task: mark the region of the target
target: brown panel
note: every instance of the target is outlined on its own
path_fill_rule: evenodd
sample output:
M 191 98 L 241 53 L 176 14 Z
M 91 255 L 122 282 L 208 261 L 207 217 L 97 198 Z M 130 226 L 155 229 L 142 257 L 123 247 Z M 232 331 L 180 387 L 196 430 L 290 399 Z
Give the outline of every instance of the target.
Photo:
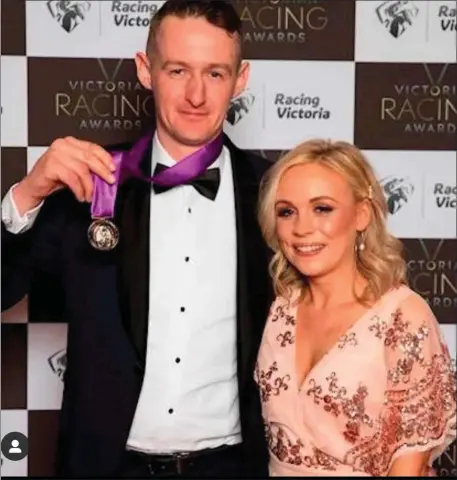
M 26 39 L 25 30 L 26 26 L 25 17 L 25 0 L 1 0 L 1 55 L 26 55 Z
M 305 60 L 353 60 L 354 54 L 355 4 L 354 0 L 318 0 L 314 1 L 292 0 L 266 0 L 262 1 L 241 0 L 233 2 L 243 22 L 243 54 L 246 59 Z
M 27 149 L 24 147 L 1 147 L 1 197 L 3 198 L 11 186 L 21 180 L 27 173 Z
M 55 458 L 57 442 L 58 426 L 60 410 L 51 410 L 49 411 L 28 411 L 29 435 L 28 476 L 35 477 L 51 477 L 55 476 Z
M 114 59 L 52 58 L 28 58 L 28 91 L 29 145 L 38 146 L 47 146 L 56 138 L 70 135 L 103 145 L 107 145 L 134 140 L 146 129 L 152 126 L 153 104 L 152 94 L 141 86 L 137 80 L 134 60 Z
M 439 322 L 443 324 L 455 324 L 457 316 L 457 263 L 456 259 L 457 245 L 457 240 L 451 239 L 402 239 L 405 249 L 405 253 L 408 264 L 410 287 L 418 293 L 428 302 Z
M 23 409 L 27 408 L 27 324 L 1 324 L 1 409 Z
M 355 142 L 359 148 L 376 149 L 439 150 L 457 150 L 457 64 L 379 63 L 356 63 Z
M 434 463 L 434 467 L 436 471 L 438 477 L 446 477 L 457 478 L 457 444 L 455 440 L 448 448 Z

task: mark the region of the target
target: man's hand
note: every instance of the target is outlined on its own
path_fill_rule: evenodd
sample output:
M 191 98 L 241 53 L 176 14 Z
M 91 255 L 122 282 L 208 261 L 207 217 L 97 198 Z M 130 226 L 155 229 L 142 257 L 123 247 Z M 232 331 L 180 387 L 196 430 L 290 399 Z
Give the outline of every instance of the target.
M 115 179 L 113 175 L 115 168 L 111 155 L 100 146 L 90 142 L 77 139 L 73 137 L 57 138 L 38 160 L 30 172 L 13 190 L 13 196 L 20 215 L 35 207 L 43 200 L 57 190 L 69 187 L 80 202 L 90 201 L 92 197 L 93 187 L 91 172 L 99 176 L 109 183 L 113 183 Z

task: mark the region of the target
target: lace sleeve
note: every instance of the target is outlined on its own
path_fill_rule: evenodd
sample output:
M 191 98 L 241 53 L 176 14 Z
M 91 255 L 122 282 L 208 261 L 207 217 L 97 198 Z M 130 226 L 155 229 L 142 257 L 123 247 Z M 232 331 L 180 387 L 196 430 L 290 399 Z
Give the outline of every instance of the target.
M 388 329 L 384 340 L 387 372 L 387 385 L 381 421 L 382 425 L 382 448 L 386 454 L 384 465 L 387 474 L 394 460 L 406 452 L 430 452 L 429 467 L 456 438 L 456 384 L 455 367 L 451 358 L 440 327 L 429 306 L 419 295 L 413 294 L 403 301 L 392 317 L 392 321 Z

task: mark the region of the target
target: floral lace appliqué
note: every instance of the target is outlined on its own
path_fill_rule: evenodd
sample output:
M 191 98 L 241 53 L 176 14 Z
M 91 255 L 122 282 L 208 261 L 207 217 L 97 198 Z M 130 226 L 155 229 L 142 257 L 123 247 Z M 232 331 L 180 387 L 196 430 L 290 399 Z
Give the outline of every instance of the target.
M 336 373 L 332 372 L 326 379 L 329 384 L 325 393 L 323 387 L 317 384 L 314 378 L 310 380 L 311 387 L 307 392 L 307 396 L 313 396 L 313 399 L 316 404 L 322 404 L 325 411 L 332 414 L 337 417 L 343 414 L 347 419 L 343 435 L 349 443 L 354 443 L 360 438 L 360 430 L 362 423 L 373 427 L 373 422 L 366 412 L 365 400 L 368 394 L 367 388 L 363 385 L 359 385 L 356 391 L 352 396 L 348 396 L 346 388 L 338 386 L 338 381 Z
M 277 334 L 279 335 L 275 338 L 279 343 L 281 347 L 286 347 L 287 345 L 291 345 L 295 342 L 295 337 L 293 336 L 291 331 L 286 331 L 285 333 Z
M 307 452 L 301 440 L 297 439 L 293 440 L 282 427 L 272 422 L 268 422 L 265 426 L 266 437 L 268 446 L 270 450 L 280 461 L 295 465 L 303 465 L 309 468 L 313 468 L 331 471 L 336 471 L 337 467 L 341 462 L 336 458 L 323 452 L 315 447 L 312 447 L 310 452 Z
M 455 432 L 456 424 L 455 414 L 456 398 L 455 370 L 445 343 L 440 342 L 440 348 L 432 353 L 424 346 L 431 332 L 424 321 L 414 329 L 409 321 L 405 320 L 401 309 L 397 309 L 392 315 L 392 321 L 388 327 L 383 321 L 382 328 L 374 329 L 380 333 L 379 338 L 383 339 L 387 357 L 387 390 L 385 394 L 384 406 L 372 435 L 368 435 L 349 451 L 344 459 L 355 468 L 366 472 L 373 476 L 387 476 L 394 453 L 406 447 L 423 447 L 441 438 L 448 428 Z
M 354 346 L 358 346 L 358 341 L 355 332 L 351 332 L 351 333 L 343 335 L 340 338 L 337 345 L 339 349 L 343 349 L 346 345 Z
M 289 386 L 288 383 L 291 379 L 290 375 L 277 376 L 275 377 L 274 375 L 278 370 L 277 362 L 276 361 L 266 370 L 262 370 L 258 368 L 258 364 L 256 367 L 255 377 L 260 389 L 261 397 L 263 402 L 267 402 L 271 396 L 276 396 L 280 394 L 282 390 L 288 390 Z
M 285 327 L 286 326 L 295 326 L 296 322 L 295 318 L 294 316 L 287 313 L 287 305 L 281 304 L 283 305 L 278 305 L 271 313 L 271 321 L 272 323 L 279 322 L 284 322 Z

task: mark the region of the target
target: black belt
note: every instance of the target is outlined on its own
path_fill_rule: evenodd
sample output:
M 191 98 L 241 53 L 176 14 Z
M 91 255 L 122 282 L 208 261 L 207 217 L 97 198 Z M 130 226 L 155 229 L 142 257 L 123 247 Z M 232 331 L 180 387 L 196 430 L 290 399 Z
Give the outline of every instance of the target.
M 147 464 L 151 475 L 159 474 L 164 475 L 169 475 L 191 473 L 192 470 L 198 470 L 205 467 L 205 463 L 209 461 L 216 463 L 219 460 L 226 459 L 231 456 L 235 457 L 241 455 L 242 451 L 241 444 L 235 445 L 224 445 L 215 448 L 186 452 L 178 452 L 171 454 L 151 454 L 130 450 L 125 451 L 130 458 Z

